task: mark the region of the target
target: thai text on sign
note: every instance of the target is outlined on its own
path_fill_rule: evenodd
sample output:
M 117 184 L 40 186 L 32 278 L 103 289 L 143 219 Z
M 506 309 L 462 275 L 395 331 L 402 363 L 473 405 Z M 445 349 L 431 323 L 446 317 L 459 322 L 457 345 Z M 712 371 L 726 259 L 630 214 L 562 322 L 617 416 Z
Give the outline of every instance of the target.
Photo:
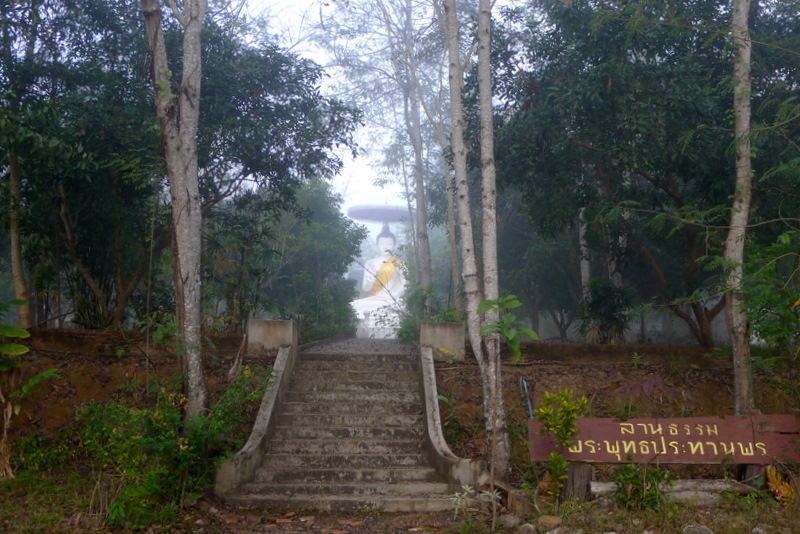
M 561 451 L 568 461 L 607 463 L 648 462 L 713 464 L 729 461 L 733 463 L 768 464 L 774 459 L 800 462 L 800 433 L 795 415 L 754 415 L 746 416 L 667 418 L 642 418 L 623 421 L 607 418 L 582 418 L 576 420 L 578 431 L 571 447 Z M 546 460 L 556 448 L 552 438 L 539 434 L 542 424 L 533 421 L 529 423 L 530 452 L 533 460 Z

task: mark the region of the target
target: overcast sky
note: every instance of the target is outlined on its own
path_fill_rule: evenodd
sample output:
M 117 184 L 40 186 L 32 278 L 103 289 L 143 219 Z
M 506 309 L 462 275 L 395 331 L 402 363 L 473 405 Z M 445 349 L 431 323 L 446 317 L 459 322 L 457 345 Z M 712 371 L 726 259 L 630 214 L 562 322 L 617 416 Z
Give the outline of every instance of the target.
M 305 57 L 310 58 L 322 65 L 329 62 L 326 52 L 313 46 L 307 38 L 312 26 L 319 19 L 320 0 L 248 0 L 248 9 L 255 15 L 264 15 L 271 23 L 271 31 L 280 38 L 280 44 Z M 380 157 L 380 154 L 366 154 L 352 160 L 348 153 L 340 154 L 345 164 L 342 174 L 333 181 L 335 191 L 345 199 L 341 210 L 346 214 L 348 209 L 353 206 L 378 204 L 406 206 L 405 200 L 400 196 L 401 190 L 400 185 L 390 185 L 380 189 L 372 184 L 378 172 L 371 168 Z M 367 224 L 374 237 L 380 230 L 380 225 Z M 367 143 L 361 142 L 363 149 Z

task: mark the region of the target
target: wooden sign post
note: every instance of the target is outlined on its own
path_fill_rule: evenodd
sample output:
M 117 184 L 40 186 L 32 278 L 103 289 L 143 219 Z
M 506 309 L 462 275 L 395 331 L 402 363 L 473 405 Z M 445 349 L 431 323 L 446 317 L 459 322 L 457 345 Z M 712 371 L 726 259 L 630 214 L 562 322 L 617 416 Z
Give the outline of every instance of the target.
M 574 462 L 601 463 L 650 463 L 717 464 L 725 461 L 736 464 L 768 464 L 775 460 L 800 462 L 800 433 L 795 415 L 753 415 L 749 416 L 719 416 L 676 418 L 642 418 L 623 421 L 607 418 L 581 418 L 576 420 L 578 431 L 571 448 L 562 452 L 566 460 Z M 546 461 L 550 453 L 556 448 L 552 438 L 538 434 L 543 424 L 529 421 L 530 454 L 533 460 Z

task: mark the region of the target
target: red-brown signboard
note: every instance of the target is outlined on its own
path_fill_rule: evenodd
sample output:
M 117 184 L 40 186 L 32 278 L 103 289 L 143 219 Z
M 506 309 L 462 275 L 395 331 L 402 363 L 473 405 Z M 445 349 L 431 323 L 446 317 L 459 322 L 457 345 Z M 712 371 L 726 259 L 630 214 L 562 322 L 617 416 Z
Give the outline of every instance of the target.
M 567 461 L 601 463 L 645 463 L 649 462 L 668 463 L 714 464 L 726 461 L 744 464 L 767 464 L 774 460 L 800 462 L 800 433 L 795 415 L 755 415 L 747 416 L 668 418 L 642 418 L 623 421 L 607 418 L 577 418 L 578 431 L 571 448 L 561 451 Z M 532 421 L 528 424 L 531 459 L 546 461 L 555 447 L 552 438 L 538 434 L 542 424 Z

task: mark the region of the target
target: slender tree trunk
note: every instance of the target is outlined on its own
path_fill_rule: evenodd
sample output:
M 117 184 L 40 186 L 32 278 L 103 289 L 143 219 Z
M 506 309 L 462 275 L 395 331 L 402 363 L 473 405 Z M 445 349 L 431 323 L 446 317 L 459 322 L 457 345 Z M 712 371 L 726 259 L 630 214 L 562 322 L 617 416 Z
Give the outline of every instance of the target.
M 480 0 L 479 5 L 478 34 L 478 71 L 480 114 L 480 132 L 482 191 L 482 223 L 483 279 L 485 299 L 496 300 L 499 296 L 497 248 L 496 189 L 496 169 L 494 155 L 493 117 L 491 63 L 491 0 Z M 493 311 L 486 314 L 486 322 L 495 322 L 498 318 L 497 312 Z
M 736 184 L 731 212 L 730 226 L 725 245 L 725 255 L 728 265 L 726 280 L 726 307 L 727 325 L 732 344 L 733 358 L 735 411 L 739 414 L 751 413 L 755 407 L 753 398 L 748 321 L 743 286 L 743 268 L 745 239 L 748 222 L 752 188 L 751 177 L 750 108 L 751 80 L 751 45 L 748 19 L 751 0 L 734 0 L 732 28 L 735 49 L 734 72 L 734 99 L 736 158 Z
M 663 299 L 670 310 L 674 314 L 687 325 L 693 336 L 697 339 L 701 346 L 714 348 L 714 337 L 711 322 L 725 308 L 725 298 L 721 300 L 711 308 L 707 308 L 701 301 L 692 302 L 690 306 L 691 314 L 683 305 L 671 303 L 675 300 L 666 276 L 658 262 L 637 232 L 631 231 L 628 235 L 633 241 L 641 256 L 650 268 L 658 283 Z M 698 274 L 689 268 L 685 274 L 685 279 L 692 282 L 696 280 Z
M 170 184 L 173 224 L 177 251 L 175 271 L 182 342 L 187 376 L 187 420 L 204 415 L 207 406 L 208 392 L 203 376 L 201 337 L 201 292 L 200 271 L 202 218 L 198 179 L 197 146 L 197 133 L 199 117 L 201 70 L 201 28 L 207 5 L 207 0 L 185 0 L 182 10 L 173 6 L 173 14 L 183 27 L 183 74 L 178 95 L 174 95 L 171 88 L 173 82 L 169 68 L 162 26 L 162 13 L 159 0 L 141 0 L 151 55 L 156 110 L 160 123 Z
M 482 236 L 484 297 L 489 300 L 497 300 L 499 296 L 497 245 L 496 190 L 496 170 L 494 154 L 493 115 L 493 97 L 491 69 L 491 0 L 479 0 L 478 34 L 478 70 L 480 113 L 480 131 L 482 191 Z M 503 404 L 502 371 L 499 333 L 484 336 L 485 351 L 482 356 L 485 360 L 486 373 L 495 383 L 491 389 L 490 408 L 492 431 L 492 449 L 494 476 L 506 481 L 510 473 L 510 450 L 506 425 L 505 409 Z M 485 314 L 484 325 L 499 321 L 499 314 L 495 308 Z
M 452 124 L 451 141 L 453 149 L 453 162 L 456 180 L 458 225 L 461 242 L 463 268 L 462 275 L 464 284 L 467 318 L 467 327 L 470 343 L 480 368 L 483 388 L 483 403 L 488 435 L 496 434 L 499 438 L 491 441 L 490 456 L 494 473 L 498 478 L 506 478 L 509 467 L 509 453 L 504 410 L 502 408 L 502 392 L 499 379 L 499 357 L 494 357 L 493 349 L 486 346 L 480 332 L 482 324 L 478 311 L 478 307 L 483 298 L 475 248 L 471 216 L 467 170 L 467 149 L 464 139 L 465 124 L 462 99 L 463 73 L 459 55 L 459 33 L 455 0 L 444 0 L 444 10 L 438 10 L 445 33 L 449 62 L 449 77 Z M 496 284 L 496 266 L 494 271 L 492 284 Z
M 462 256 L 462 278 L 466 303 L 468 336 L 473 349 L 480 362 L 482 358 L 481 327 L 477 309 L 482 297 L 473 235 L 467 171 L 467 147 L 464 140 L 465 123 L 462 98 L 463 78 L 463 70 L 460 64 L 458 26 L 455 0 L 444 0 L 443 22 L 449 58 L 449 69 L 450 101 L 452 122 L 451 139 L 456 187 L 456 209 Z
M 439 155 L 446 195 L 447 209 L 447 228 L 451 262 L 450 274 L 451 280 L 451 291 L 453 298 L 453 306 L 458 313 L 462 313 L 464 309 L 459 283 L 460 275 L 460 264 L 458 250 L 458 234 L 456 222 L 454 190 L 451 184 L 452 168 L 444 155 L 449 146 L 445 130 L 445 112 L 443 108 L 443 98 L 437 99 L 436 113 L 425 103 L 425 93 L 418 79 L 415 62 L 409 60 L 409 69 L 417 94 L 417 102 L 425 114 L 429 122 L 433 126 L 436 139 L 441 151 Z M 441 6 L 438 0 L 434 2 L 437 13 L 441 13 Z M 429 240 L 428 242 L 428 258 L 430 258 Z M 448 297 L 448 306 L 451 301 Z
M 586 208 L 582 205 L 579 210 L 578 219 L 578 231 L 579 261 L 581 289 L 581 299 L 585 298 L 588 294 L 591 275 L 591 254 L 587 238 Z M 582 166 L 582 175 L 579 180 L 579 187 L 583 189 L 588 176 L 592 172 L 590 166 L 584 163 Z
M 421 288 L 427 292 L 431 288 L 432 280 L 432 265 L 427 217 L 427 204 L 424 179 L 423 166 L 421 123 L 419 109 L 419 104 L 412 92 L 411 107 L 411 115 L 412 145 L 414 149 L 415 162 L 414 166 L 415 186 L 417 243 L 419 251 L 419 281 Z M 430 298 L 426 298 L 426 309 L 430 308 Z
M 448 231 L 448 241 L 451 254 L 451 264 L 450 273 L 453 297 L 453 305 L 456 311 L 460 314 L 464 312 L 464 306 L 459 282 L 460 278 L 460 257 L 458 251 L 458 227 L 456 223 L 455 203 L 454 192 L 451 186 L 450 181 L 451 174 L 449 166 L 444 163 L 445 172 L 443 177 L 446 181 L 447 219 Z
M 417 93 L 414 73 L 415 47 L 413 32 L 413 6 L 411 0 L 406 0 L 405 9 L 404 34 L 404 46 L 406 53 L 407 69 L 407 78 L 406 82 L 408 107 L 409 114 L 407 124 L 409 136 L 414 154 L 414 166 L 417 244 L 419 256 L 419 277 L 418 281 L 422 289 L 427 292 L 431 287 L 432 279 L 432 267 L 427 217 L 427 205 L 424 180 L 423 151 L 423 146 L 420 105 L 420 97 Z M 426 314 L 430 308 L 430 298 L 426 298 L 425 302 Z
M 451 121 L 451 139 L 456 187 L 456 211 L 462 256 L 462 278 L 466 303 L 468 333 L 473 350 L 477 356 L 482 354 L 482 347 L 480 331 L 481 327 L 477 309 L 483 297 L 480 284 L 472 224 L 467 169 L 467 148 L 464 138 L 465 124 L 462 95 L 463 83 L 463 69 L 460 63 L 458 25 L 455 0 L 444 0 L 442 19 L 448 51 Z
M 581 297 L 585 297 L 588 293 L 589 284 L 591 275 L 590 253 L 587 239 L 586 237 L 587 229 L 585 221 L 585 208 L 580 208 L 579 212 L 578 231 L 580 256 L 579 260 L 580 264 Z
M 15 6 L 16 3 L 2 2 L 0 6 L 0 15 L 5 21 L 9 16 L 11 10 L 27 10 L 28 25 L 25 29 L 26 37 L 23 55 L 24 69 L 15 69 L 11 66 L 20 59 L 17 55 L 19 50 L 14 51 L 12 45 L 11 24 L 0 24 L 1 31 L 0 67 L 9 77 L 9 87 L 4 87 L 4 91 L 9 90 L 13 96 L 10 101 L 10 108 L 16 121 L 20 120 L 20 101 L 29 91 L 32 78 L 34 56 L 39 38 L 39 30 L 42 18 L 38 15 L 41 7 L 38 3 Z M 24 270 L 19 219 L 19 211 L 21 196 L 22 172 L 17 149 L 13 142 L 5 148 L 8 158 L 10 199 L 9 214 L 10 256 L 15 295 L 16 299 L 26 301 L 18 309 L 18 326 L 26 329 L 32 327 L 31 309 Z M 19 122 L 15 125 L 20 129 Z
M 453 298 L 453 306 L 458 314 L 463 313 L 464 309 L 460 287 L 460 259 L 458 251 L 458 230 L 456 222 L 454 191 L 451 182 L 453 171 L 444 154 L 448 147 L 443 123 L 444 119 L 437 121 L 426 107 L 427 118 L 434 127 L 437 140 L 441 151 L 439 156 L 446 196 L 447 210 L 447 231 L 451 262 L 450 267 L 451 291 Z M 442 117 L 444 112 L 437 114 Z
M 13 149 L 8 149 L 9 164 L 10 196 L 9 227 L 11 263 L 16 299 L 24 300 L 26 304 L 18 305 L 18 325 L 22 328 L 32 328 L 31 311 L 22 258 L 21 241 L 19 219 L 19 208 L 21 196 L 21 172 L 18 153 Z

